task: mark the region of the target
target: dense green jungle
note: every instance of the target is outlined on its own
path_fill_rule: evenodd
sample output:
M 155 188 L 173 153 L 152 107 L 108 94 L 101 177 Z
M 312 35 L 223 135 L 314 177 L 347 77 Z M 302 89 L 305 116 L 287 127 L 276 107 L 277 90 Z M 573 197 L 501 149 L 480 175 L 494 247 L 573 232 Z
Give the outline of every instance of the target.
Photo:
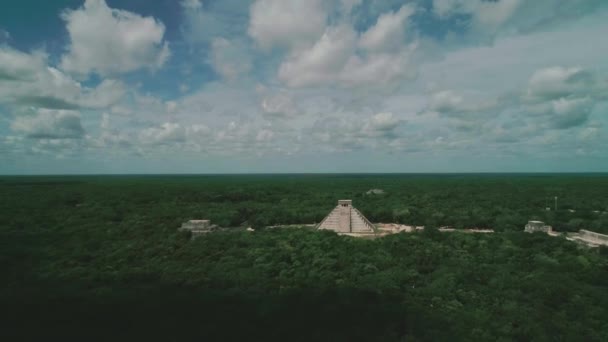
M 608 341 L 608 250 L 602 247 L 590 249 L 558 237 L 521 232 L 528 219 L 544 220 L 559 231 L 575 231 L 582 228 L 608 234 L 608 174 L 568 174 L 316 175 L 102 176 L 0 177 L 0 337 L 2 341 L 68 339 L 84 340 L 243 341 Z M 336 205 L 337 199 L 352 199 L 355 206 L 373 222 L 391 222 L 427 226 L 424 231 L 368 240 L 307 229 L 269 229 L 265 226 L 318 223 Z M 230 229 L 191 239 L 190 233 L 176 231 L 183 221 L 200 218 Z M 440 233 L 436 227 L 494 228 L 495 234 Z M 370 189 L 383 189 L 385 194 L 365 194 Z M 256 228 L 253 233 L 242 229 L 249 226 Z

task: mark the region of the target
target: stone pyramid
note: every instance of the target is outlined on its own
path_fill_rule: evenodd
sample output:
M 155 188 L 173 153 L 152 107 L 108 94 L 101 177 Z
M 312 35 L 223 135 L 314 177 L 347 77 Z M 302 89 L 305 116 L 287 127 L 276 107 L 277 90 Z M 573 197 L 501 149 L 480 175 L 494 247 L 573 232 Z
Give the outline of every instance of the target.
M 333 230 L 339 233 L 369 233 L 374 232 L 374 227 L 367 218 L 365 218 L 361 212 L 352 206 L 352 200 L 339 200 L 337 205 L 321 222 L 317 227 L 321 229 Z

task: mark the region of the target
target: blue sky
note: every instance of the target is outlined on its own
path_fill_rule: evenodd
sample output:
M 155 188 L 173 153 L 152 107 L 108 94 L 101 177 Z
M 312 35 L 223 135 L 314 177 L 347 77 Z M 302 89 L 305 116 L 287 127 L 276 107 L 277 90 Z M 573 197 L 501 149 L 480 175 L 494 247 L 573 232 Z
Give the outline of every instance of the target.
M 381 0 L 191 0 L 177 1 L 112 0 L 6 1 L 0 10 L 0 174 L 326 172 L 579 172 L 608 170 L 608 117 L 608 2 L 601 0 Z

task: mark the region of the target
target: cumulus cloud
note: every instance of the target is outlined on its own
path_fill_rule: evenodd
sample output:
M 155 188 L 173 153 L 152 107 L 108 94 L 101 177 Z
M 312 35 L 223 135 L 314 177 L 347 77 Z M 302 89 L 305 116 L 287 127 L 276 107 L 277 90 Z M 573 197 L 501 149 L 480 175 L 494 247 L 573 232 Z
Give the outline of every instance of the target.
M 433 9 L 436 14 L 443 18 L 458 14 L 471 14 L 474 25 L 478 25 L 481 28 L 494 30 L 502 25 L 513 16 L 516 11 L 522 4 L 524 0 L 503 0 L 495 1 L 473 0 L 433 0 Z
M 568 67 L 559 66 L 540 69 L 534 72 L 530 78 L 526 92 L 522 96 L 522 102 L 527 110 L 533 114 L 545 116 L 554 128 L 561 129 L 566 129 L 582 125 L 587 121 L 596 103 L 605 99 L 607 87 L 591 71 L 578 67 Z
M 162 39 L 166 30 L 164 24 L 152 17 L 144 17 L 134 13 L 108 7 L 105 0 L 86 0 L 83 6 L 79 9 L 66 11 L 62 14 L 70 39 L 67 53 L 61 59 L 61 69 L 78 74 L 87 75 L 92 72 L 102 75 L 109 75 L 133 71 L 141 68 L 158 69 L 165 63 L 170 54 L 168 43 Z
M 357 37 L 355 31 L 351 28 L 347 26 L 339 26 L 341 27 L 329 28 L 315 44 L 308 49 L 295 51 L 284 61 L 280 67 L 278 77 L 291 86 L 303 86 L 334 82 L 339 78 L 344 66 L 354 51 Z
M 139 136 L 140 141 L 145 144 L 156 144 L 160 145 L 164 144 L 184 142 L 186 139 L 186 129 L 178 123 L 165 122 L 159 127 L 155 127 L 147 128 L 142 131 Z
M 109 149 L 113 148 L 118 149 L 129 149 L 133 144 L 133 137 L 127 133 L 117 129 L 113 128 L 111 116 L 107 113 L 102 113 L 99 127 L 100 133 L 98 137 L 91 137 L 88 143 L 93 147 L 103 149 Z
M 463 110 L 464 106 L 463 99 L 460 95 L 458 95 L 451 91 L 442 91 L 436 93 L 432 96 L 429 108 L 434 111 L 441 112 L 448 112 L 459 111 Z
M 410 80 L 416 77 L 417 73 L 414 66 L 410 61 L 410 55 L 411 49 L 404 49 L 394 54 L 384 53 L 370 54 L 364 57 L 357 55 L 351 57 L 343 69 L 339 78 L 341 85 L 350 86 L 368 86 L 373 87 L 377 85 L 388 85 L 394 81 L 405 80 Z
M 117 103 L 127 92 L 127 86 L 122 81 L 113 79 L 105 79 L 96 87 L 92 89 L 83 91 L 80 97 L 80 101 L 79 102 L 82 107 L 89 108 L 105 108 L 112 104 Z
M 293 49 L 287 58 L 280 65 L 278 75 L 279 79 L 291 87 L 302 87 L 318 85 L 334 85 L 350 87 L 365 85 L 369 86 L 386 85 L 398 79 L 410 79 L 416 76 L 416 72 L 410 61 L 410 56 L 416 48 L 416 44 L 405 45 L 404 36 L 404 29 L 407 19 L 414 13 L 414 8 L 409 5 L 405 5 L 396 12 L 391 12 L 380 16 L 375 24 L 366 31 L 360 34 L 349 24 L 342 24 L 327 27 L 321 37 L 309 47 Z
M 596 83 L 592 74 L 588 71 L 584 70 L 580 67 L 559 67 L 551 67 L 538 70 L 533 74 L 529 81 L 527 92 L 528 98 L 532 100 L 538 100 L 555 99 L 563 97 L 585 95 L 595 92 Z
M 204 7 L 202 1 L 198 0 L 185 0 L 181 2 L 183 22 L 181 24 L 181 30 L 186 42 L 192 45 L 201 45 L 205 46 L 213 41 L 214 38 L 222 37 L 231 41 L 234 39 L 244 40 L 243 34 L 247 31 L 248 22 L 242 18 L 248 18 L 249 7 L 241 0 L 204 1 Z
M 490 40 L 502 35 L 514 35 L 549 29 L 555 26 L 564 24 L 594 12 L 608 4 L 602 0 L 551 0 L 535 1 L 513 0 L 433 0 L 433 13 L 440 18 L 448 20 L 454 19 L 460 16 L 468 16 L 469 37 L 480 39 L 484 41 L 489 38 Z
M 429 102 L 428 110 L 437 112 L 449 116 L 462 116 L 463 113 L 465 119 L 468 114 L 471 119 L 475 118 L 475 114 L 477 113 L 494 109 L 499 105 L 498 101 L 494 99 L 466 99 L 460 94 L 451 90 L 446 90 L 433 93 Z
M 405 28 L 408 18 L 415 12 L 414 5 L 405 5 L 395 12 L 390 12 L 382 15 L 377 19 L 377 23 L 367 31 L 362 34 L 359 41 L 359 46 L 364 49 L 375 52 L 379 51 L 392 50 L 401 46 L 403 43 L 405 36 Z
M 249 72 L 252 66 L 248 52 L 243 46 L 244 42 L 233 42 L 223 38 L 216 38 L 212 41 L 211 48 L 211 64 L 217 73 L 226 79 L 233 80 L 240 76 Z
M 382 112 L 373 115 L 363 123 L 361 130 L 362 136 L 372 139 L 384 138 L 393 139 L 398 137 L 396 130 L 404 121 L 395 116 L 390 112 Z M 367 145 L 375 146 L 375 142 L 367 142 Z
M 402 121 L 397 118 L 390 112 L 384 113 L 378 113 L 373 115 L 369 123 L 371 129 L 379 131 L 389 131 L 393 130 L 398 127 L 401 122 Z
M 0 102 L 56 109 L 74 109 L 80 107 L 95 108 L 104 107 L 117 101 L 125 94 L 125 88 L 122 82 L 114 80 L 105 80 L 97 87 L 92 89 L 83 87 L 78 83 L 57 69 L 46 66 L 46 61 L 43 55 L 37 54 L 32 55 L 5 48 L 0 50 L 0 58 L 10 62 L 0 66 L 0 73 L 10 76 L 12 82 L 0 82 Z
M 0 103 L 55 109 L 101 108 L 114 104 L 126 94 L 126 87 L 123 82 L 116 80 L 104 80 L 95 88 L 84 87 L 79 83 L 61 71 L 48 65 L 47 56 L 41 52 L 26 53 L 7 47 L 0 47 Z
M 334 115 L 317 119 L 314 123 L 311 129 L 310 135 L 313 139 L 315 144 L 307 148 L 317 149 L 326 152 L 338 152 L 351 151 L 363 148 L 367 139 L 367 132 L 362 131 L 365 122 Z
M 568 99 L 562 98 L 552 102 L 551 114 L 553 114 L 553 122 L 556 128 L 563 129 L 578 126 L 586 122 L 593 107 L 593 102 L 590 98 Z
M 527 111 L 536 117 L 544 118 L 550 125 L 550 127 L 560 129 L 566 129 L 582 125 L 588 120 L 589 116 L 593 109 L 594 103 L 589 97 L 579 98 L 566 98 L 562 97 L 557 99 L 526 106 Z
M 598 127 L 586 127 L 579 132 L 578 137 L 580 141 L 589 142 L 594 140 L 598 137 L 600 132 L 600 128 Z
M 82 138 L 85 132 L 81 124 L 80 117 L 80 113 L 76 111 L 39 109 L 33 113 L 17 117 L 13 122 L 11 126 L 14 131 L 25 135 L 30 138 L 43 139 L 67 139 Z
M 274 46 L 290 47 L 308 43 L 316 40 L 323 33 L 327 18 L 326 10 L 323 5 L 323 1 L 319 0 L 257 0 L 251 5 L 250 14 L 250 21 L 248 31 L 249 35 L 264 49 L 270 48 Z
M 312 137 L 315 144 L 308 144 L 304 148 L 308 150 L 318 150 L 326 152 L 341 152 L 368 149 L 375 149 L 388 151 L 393 150 L 395 146 L 394 141 L 399 138 L 398 128 L 405 122 L 391 112 L 380 112 L 370 116 L 353 113 L 338 113 L 319 118 L 314 122 L 310 131 L 308 134 Z
M 29 54 L 4 46 L 0 48 L 0 81 L 30 81 L 34 80 L 37 72 L 46 67 L 46 56 L 43 52 L 39 51 Z
M 256 136 L 256 141 L 269 141 L 273 139 L 274 134 L 271 130 L 265 129 L 259 130 Z
M 293 117 L 297 115 L 299 111 L 292 97 L 288 94 L 284 92 L 281 92 L 273 94 L 268 94 L 263 97 L 260 104 L 262 110 L 264 114 L 269 116 L 284 117 Z

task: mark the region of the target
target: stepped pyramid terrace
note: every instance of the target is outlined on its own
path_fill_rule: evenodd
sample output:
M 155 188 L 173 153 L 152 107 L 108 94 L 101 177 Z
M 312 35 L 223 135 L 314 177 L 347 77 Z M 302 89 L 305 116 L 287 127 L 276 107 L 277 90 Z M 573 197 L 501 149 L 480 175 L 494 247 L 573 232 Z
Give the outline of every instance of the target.
M 374 233 L 375 229 L 372 223 L 358 210 L 352 206 L 352 200 L 339 200 L 337 205 L 321 222 L 317 227 L 320 229 L 332 230 L 338 233 Z

